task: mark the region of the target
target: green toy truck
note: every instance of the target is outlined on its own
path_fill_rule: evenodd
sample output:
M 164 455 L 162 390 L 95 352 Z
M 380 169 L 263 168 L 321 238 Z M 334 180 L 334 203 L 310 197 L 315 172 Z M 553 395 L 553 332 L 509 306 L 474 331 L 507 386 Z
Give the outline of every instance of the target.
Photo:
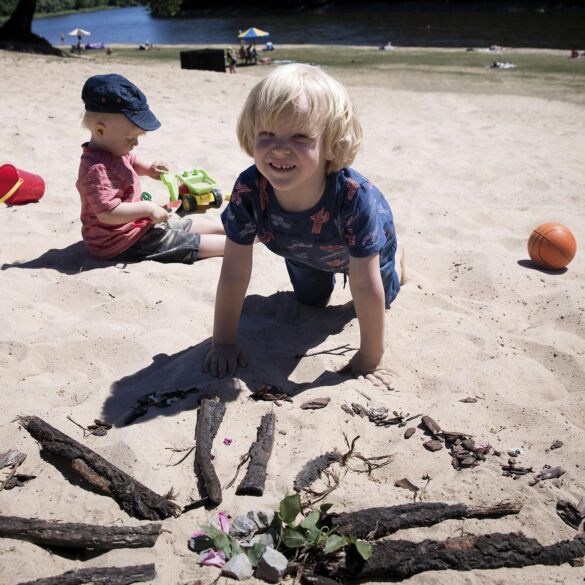
M 161 179 L 169 191 L 171 208 L 180 206 L 184 212 L 193 212 L 202 207 L 221 207 L 223 200 L 223 196 L 216 183 L 203 169 L 193 169 L 179 172 L 162 174 Z

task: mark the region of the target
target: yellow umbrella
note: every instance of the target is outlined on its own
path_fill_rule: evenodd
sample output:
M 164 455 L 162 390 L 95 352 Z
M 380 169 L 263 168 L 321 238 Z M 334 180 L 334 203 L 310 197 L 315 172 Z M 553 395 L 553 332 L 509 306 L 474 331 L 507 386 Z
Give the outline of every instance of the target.
M 238 38 L 242 39 L 251 40 L 262 38 L 270 36 L 270 33 L 259 29 L 254 27 L 252 27 L 238 34 Z

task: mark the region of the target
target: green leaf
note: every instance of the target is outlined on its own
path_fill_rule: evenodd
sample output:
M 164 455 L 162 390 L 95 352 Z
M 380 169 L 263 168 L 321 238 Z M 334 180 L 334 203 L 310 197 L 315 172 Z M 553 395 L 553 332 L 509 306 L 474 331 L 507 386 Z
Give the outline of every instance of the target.
M 324 554 L 329 554 L 334 552 L 342 548 L 347 544 L 347 540 L 345 537 L 338 535 L 331 535 L 327 540 L 324 550 Z
M 212 526 L 207 525 L 202 527 L 203 532 L 210 538 L 213 539 L 218 536 L 225 534 L 222 531 Z
M 283 533 L 282 539 L 282 543 L 288 548 L 299 548 L 305 545 L 306 541 L 305 537 L 298 529 L 286 528 Z
M 318 545 L 322 537 L 324 537 L 323 532 L 316 527 L 306 529 L 306 541 L 314 545 Z
M 207 536 L 212 540 L 212 546 L 214 550 L 219 551 L 219 550 L 223 551 L 228 559 L 242 551 L 240 546 L 235 538 L 211 526 L 204 526 L 202 529 Z
M 296 518 L 301 511 L 301 503 L 299 494 L 295 494 L 290 496 L 285 497 L 280 503 L 280 515 L 284 523 L 289 524 L 293 523 Z
M 316 527 L 318 522 L 320 518 L 320 514 L 319 511 L 312 511 L 308 516 L 304 518 L 300 525 L 302 527 L 306 529 L 311 529 Z
M 363 540 L 358 539 L 355 543 L 355 547 L 362 558 L 366 561 L 371 557 L 372 553 L 372 548 L 370 544 Z
M 225 554 L 228 559 L 232 556 L 232 543 L 230 537 L 226 534 L 222 533 L 213 539 L 214 550 L 222 550 Z
M 265 544 L 260 542 L 256 542 L 251 548 L 246 551 L 246 553 L 250 561 L 251 565 L 255 568 L 258 564 L 260 559 L 264 553 L 267 548 Z

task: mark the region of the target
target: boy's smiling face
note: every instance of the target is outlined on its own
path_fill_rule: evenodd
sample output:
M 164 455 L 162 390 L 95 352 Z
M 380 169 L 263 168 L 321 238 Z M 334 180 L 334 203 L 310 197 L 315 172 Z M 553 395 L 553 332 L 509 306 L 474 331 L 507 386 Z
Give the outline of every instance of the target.
M 138 145 L 138 139 L 146 132 L 131 122 L 122 114 L 115 114 L 109 116 L 107 120 L 98 124 L 94 131 L 93 140 L 98 143 L 101 147 L 113 154 L 119 156 L 125 155 Z
M 286 197 L 293 196 L 307 200 L 321 196 L 325 183 L 325 169 L 327 163 L 323 135 L 318 126 L 306 122 L 308 105 L 301 103 L 295 116 L 288 119 L 280 119 L 263 125 L 262 121 L 257 121 L 255 126 L 254 159 L 256 166 L 272 185 L 277 195 Z

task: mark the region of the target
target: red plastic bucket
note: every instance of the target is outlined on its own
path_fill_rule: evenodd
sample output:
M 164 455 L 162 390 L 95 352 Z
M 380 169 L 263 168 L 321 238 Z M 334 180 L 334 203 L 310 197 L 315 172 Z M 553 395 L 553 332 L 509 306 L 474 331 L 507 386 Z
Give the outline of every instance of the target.
M 9 205 L 20 205 L 40 200 L 44 194 L 45 186 L 44 180 L 40 176 L 21 170 L 10 164 L 5 164 L 0 167 L 0 203 L 6 203 Z

